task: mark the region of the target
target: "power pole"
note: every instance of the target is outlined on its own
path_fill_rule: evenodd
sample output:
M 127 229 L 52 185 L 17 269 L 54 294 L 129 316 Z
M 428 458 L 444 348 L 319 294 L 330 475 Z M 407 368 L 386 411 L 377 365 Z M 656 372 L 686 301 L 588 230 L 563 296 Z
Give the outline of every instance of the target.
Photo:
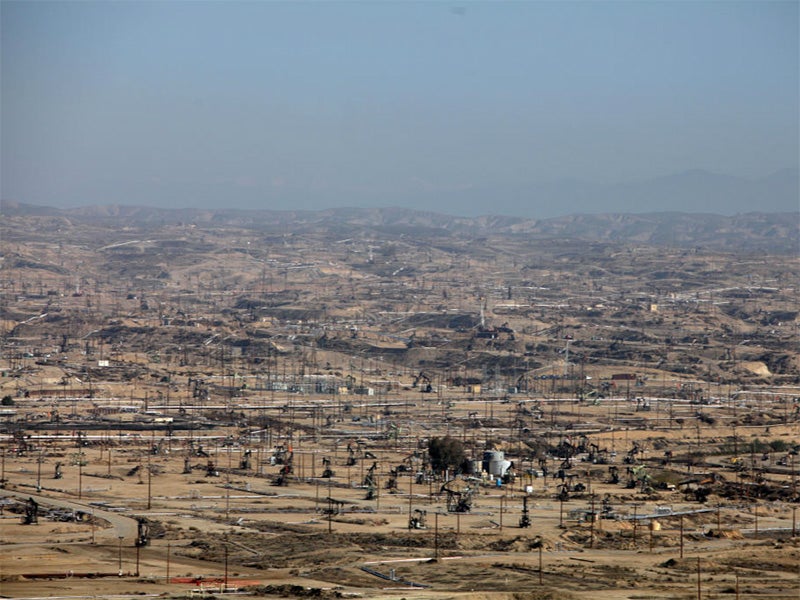
M 434 560 L 438 562 L 439 558 L 439 547 L 438 524 L 438 518 L 439 514 L 437 510 L 434 514 L 435 526 L 434 540 L 435 552 Z
M 543 551 L 541 539 L 538 550 L 538 556 L 539 562 L 538 567 L 539 585 L 542 585 L 543 572 L 542 568 L 543 564 L 542 553 Z
M 79 451 L 78 456 L 79 477 L 78 486 L 78 499 L 82 499 L 82 462 L 83 464 L 82 457 L 83 453 Z
M 122 576 L 122 541 L 124 538 L 124 536 L 118 536 L 119 543 L 118 546 L 118 572 L 119 576 Z
M 42 456 L 42 450 L 40 449 L 39 455 L 37 459 L 37 487 L 36 485 L 37 492 L 41 492 L 41 467 L 43 459 Z
M 227 590 L 228 586 L 228 548 L 227 543 L 224 547 L 224 590 Z
M 700 558 L 698 555 L 697 560 L 697 600 L 701 600 L 701 567 Z

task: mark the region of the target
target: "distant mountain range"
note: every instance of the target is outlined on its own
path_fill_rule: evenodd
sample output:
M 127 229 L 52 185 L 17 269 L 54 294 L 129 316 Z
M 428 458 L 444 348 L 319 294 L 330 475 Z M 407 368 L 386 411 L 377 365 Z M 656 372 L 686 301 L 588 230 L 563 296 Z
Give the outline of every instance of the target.
M 800 210 L 800 178 L 798 168 L 787 168 L 762 178 L 753 179 L 717 174 L 702 170 L 692 170 L 663 177 L 624 183 L 602 184 L 570 179 L 534 184 L 468 188 L 447 192 L 432 193 L 421 202 L 417 201 L 405 205 L 436 207 L 441 212 L 474 216 L 490 213 L 537 218 L 560 216 L 572 214 L 678 212 L 704 212 L 728 215 L 757 211 L 766 212 L 788 212 Z
M 601 183 L 572 179 L 522 183 L 495 182 L 482 184 L 439 185 L 420 182 L 377 189 L 313 189 L 302 185 L 237 187 L 189 185 L 133 190 L 134 196 L 125 196 L 127 190 L 120 191 L 122 197 L 139 197 L 145 200 L 122 203 L 216 210 L 223 207 L 245 210 L 323 210 L 328 207 L 351 206 L 387 208 L 397 206 L 464 217 L 492 215 L 538 219 L 584 214 L 637 214 L 671 212 L 704 213 L 731 215 L 754 212 L 792 212 L 800 210 L 800 169 L 786 168 L 764 177 L 751 178 L 719 174 L 697 169 L 660 177 L 619 183 Z M 112 195 L 99 202 L 104 205 L 118 203 Z M 67 205 L 53 199 L 53 205 L 77 207 L 73 198 Z M 26 199 L 5 197 L 3 201 L 22 201 Z
M 459 217 L 433 212 L 399 208 L 343 208 L 314 211 L 297 211 L 177 209 L 117 205 L 61 209 L 6 201 L 1 209 L 5 227 L 19 220 L 57 219 L 60 227 L 87 225 L 115 228 L 121 227 L 147 229 L 169 226 L 193 224 L 205 228 L 221 226 L 257 229 L 271 234 L 284 233 L 327 232 L 336 236 L 392 239 L 395 235 L 422 238 L 471 237 L 501 235 L 541 240 L 554 239 L 571 239 L 589 242 L 626 243 L 688 248 L 697 247 L 718 250 L 800 254 L 800 211 L 778 213 L 768 212 L 752 212 L 731 216 L 701 213 L 677 212 L 581 214 L 545 219 L 499 216 Z

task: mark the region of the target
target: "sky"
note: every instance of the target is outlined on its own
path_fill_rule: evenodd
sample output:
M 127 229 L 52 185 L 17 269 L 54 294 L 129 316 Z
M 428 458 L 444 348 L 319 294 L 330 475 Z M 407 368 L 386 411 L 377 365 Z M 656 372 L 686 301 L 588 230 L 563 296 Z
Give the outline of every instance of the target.
M 597 184 L 633 182 L 695 170 L 755 179 L 798 165 L 799 111 L 798 2 L 666 1 L 520 2 L 269 2 L 263 1 L 11 2 L 1 2 L 1 199 L 63 207 L 103 204 L 133 204 L 165 207 L 315 209 L 341 206 L 399 206 L 446 209 L 489 214 L 505 190 L 575 180 Z M 533 194 L 514 196 L 529 211 L 553 212 Z

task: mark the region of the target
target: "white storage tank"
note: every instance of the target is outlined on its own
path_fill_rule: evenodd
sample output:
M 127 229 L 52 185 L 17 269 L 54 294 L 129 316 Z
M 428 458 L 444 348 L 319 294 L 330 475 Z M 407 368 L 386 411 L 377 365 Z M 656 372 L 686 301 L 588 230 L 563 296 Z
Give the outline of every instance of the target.
M 484 452 L 483 461 L 483 470 L 493 477 L 503 477 L 511 465 L 511 462 L 505 459 L 503 451 L 494 450 Z

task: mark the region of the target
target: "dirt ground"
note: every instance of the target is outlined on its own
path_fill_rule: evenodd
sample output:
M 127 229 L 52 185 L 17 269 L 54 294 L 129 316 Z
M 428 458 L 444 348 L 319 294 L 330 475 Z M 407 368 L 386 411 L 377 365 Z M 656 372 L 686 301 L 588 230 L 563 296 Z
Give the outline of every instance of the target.
M 299 434 L 292 437 L 293 471 L 282 487 L 274 484 L 281 466 L 272 464 L 276 444 L 228 442 L 235 428 L 193 433 L 191 443 L 186 434 L 134 436 L 102 431 L 77 442 L 71 429 L 38 440 L 39 451 L 16 453 L 8 445 L 3 456 L 5 487 L 0 532 L 0 595 L 12 598 L 163 595 L 177 597 L 224 585 L 267 597 L 460 598 L 513 599 L 534 598 L 797 598 L 800 593 L 800 538 L 791 534 L 797 505 L 785 500 L 726 498 L 720 486 L 701 504 L 672 489 L 643 492 L 607 482 L 608 466 L 576 462 L 572 470 L 589 488 L 572 494 L 563 504 L 557 498 L 559 479 L 521 476 L 500 488 L 492 481 L 470 482 L 477 490 L 469 513 L 448 512 L 441 482 L 415 482 L 410 472 L 397 475 L 397 489 L 386 489 L 389 466 L 401 463 L 415 449 L 416 439 L 375 440 L 367 444 L 374 458 L 360 457 L 348 468 L 346 442 Z M 594 434 L 597 444 L 627 448 L 636 440 L 655 457 L 654 440 L 679 448 L 688 433 L 676 428 Z M 713 471 L 729 482 L 738 480 L 727 457 L 707 456 L 705 467 L 648 465 L 654 478 L 674 481 Z M 374 462 L 378 479 L 378 496 L 367 501 L 363 479 Z M 38 524 L 22 525 L 25 501 L 32 496 L 39 504 Z M 797 424 L 770 427 L 769 438 L 797 440 Z M 137 517 L 147 518 L 150 542 L 136 548 Z M 583 516 L 594 507 L 598 513 L 605 498 L 615 517 L 592 520 Z M 778 470 L 767 477 L 779 487 L 793 484 L 792 473 Z M 425 529 L 409 529 L 409 517 L 425 511 Z M 583 419 L 599 418 L 605 407 L 583 406 Z M 528 498 L 531 527 L 520 528 L 524 497 Z M 704 444 L 728 433 L 710 428 L 703 431 Z M 478 402 L 454 403 L 449 410 L 469 412 Z M 334 477 L 322 478 L 322 457 L 329 458 Z M 61 462 L 63 477 L 54 479 L 55 462 Z M 239 468 L 249 449 L 250 468 Z M 620 455 L 611 463 L 626 470 Z M 765 435 L 763 426 L 747 435 Z M 498 415 L 512 409 L 498 404 Z M 209 457 L 196 455 L 199 445 Z

